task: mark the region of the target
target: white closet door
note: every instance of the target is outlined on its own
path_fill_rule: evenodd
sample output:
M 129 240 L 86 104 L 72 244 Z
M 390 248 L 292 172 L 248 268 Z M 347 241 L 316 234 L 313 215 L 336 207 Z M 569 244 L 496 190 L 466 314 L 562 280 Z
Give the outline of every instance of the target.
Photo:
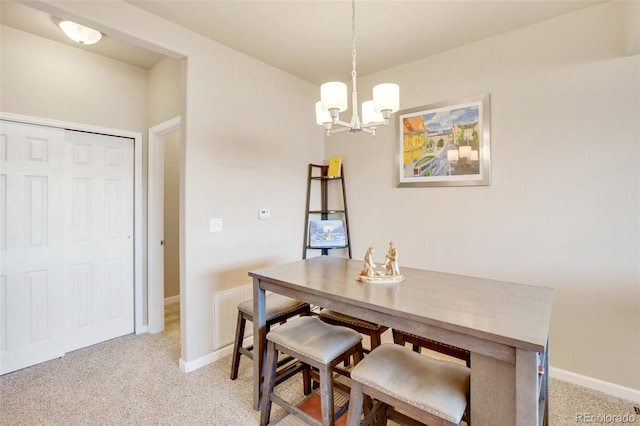
M 64 355 L 64 282 L 63 203 L 64 130 L 4 121 L 0 121 L 0 358 L 0 375 Z
M 133 212 L 133 181 L 134 147 L 132 139 L 81 132 L 66 131 L 65 198 L 65 263 L 66 299 L 66 350 L 69 351 L 133 332 L 134 323 Z

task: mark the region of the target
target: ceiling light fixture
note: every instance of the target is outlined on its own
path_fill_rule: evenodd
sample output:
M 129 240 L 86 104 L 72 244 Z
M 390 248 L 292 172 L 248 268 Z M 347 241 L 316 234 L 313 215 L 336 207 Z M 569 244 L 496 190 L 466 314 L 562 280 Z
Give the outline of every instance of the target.
M 373 100 L 362 103 L 362 121 L 358 115 L 357 109 L 358 105 L 356 80 L 357 76 L 356 69 L 356 43 L 355 20 L 355 0 L 352 0 L 352 103 L 353 114 L 350 123 L 339 121 L 339 112 L 345 111 L 348 105 L 347 96 L 347 85 L 342 82 L 328 82 L 321 85 L 321 100 L 316 103 L 316 123 L 324 126 L 327 136 L 345 131 L 358 132 L 362 131 L 375 136 L 376 127 L 380 125 L 388 126 L 391 114 L 399 110 L 399 85 L 392 83 L 384 83 L 373 87 Z M 334 124 L 342 127 L 333 128 Z
M 96 30 L 76 23 L 71 21 L 65 20 L 53 19 L 61 29 L 69 38 L 78 43 L 86 45 L 94 44 L 101 40 L 103 34 Z

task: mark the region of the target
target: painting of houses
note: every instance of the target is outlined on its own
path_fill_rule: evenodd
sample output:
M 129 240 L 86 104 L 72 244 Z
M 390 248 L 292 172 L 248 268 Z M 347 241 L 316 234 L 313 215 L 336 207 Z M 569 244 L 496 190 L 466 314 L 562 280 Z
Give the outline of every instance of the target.
M 402 162 L 399 166 L 399 183 L 457 182 L 461 185 L 469 183 L 462 183 L 477 180 L 484 181 L 483 168 L 488 166 L 488 137 L 483 141 L 483 131 L 488 129 L 488 109 L 483 111 L 482 101 L 468 103 L 420 108 L 400 115 L 402 134 L 399 138 Z

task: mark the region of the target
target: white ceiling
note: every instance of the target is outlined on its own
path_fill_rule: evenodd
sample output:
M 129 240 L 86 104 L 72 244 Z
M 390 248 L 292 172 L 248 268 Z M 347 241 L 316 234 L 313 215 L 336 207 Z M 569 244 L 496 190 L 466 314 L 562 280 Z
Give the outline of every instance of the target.
M 348 81 L 351 71 L 351 2 L 347 0 L 299 0 L 277 1 L 221 0 L 124 0 L 132 5 L 180 25 L 308 81 L 318 84 L 330 80 Z M 603 0 L 520 0 L 516 1 L 458 0 L 405 1 L 401 0 L 358 0 L 356 7 L 357 63 L 358 76 L 362 76 L 539 22 L 599 3 Z M 49 15 L 10 0 L 0 0 L 0 23 L 149 69 L 163 56 L 106 36 L 97 46 L 79 46 L 67 40 L 52 22 Z

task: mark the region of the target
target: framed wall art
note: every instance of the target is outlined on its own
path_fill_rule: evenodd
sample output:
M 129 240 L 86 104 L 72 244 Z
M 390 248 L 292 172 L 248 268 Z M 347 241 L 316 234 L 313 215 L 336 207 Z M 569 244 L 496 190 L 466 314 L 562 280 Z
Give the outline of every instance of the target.
M 346 247 L 346 237 L 344 224 L 342 220 L 312 220 L 309 224 L 309 246 L 313 248 L 325 248 Z
M 438 103 L 397 112 L 397 187 L 490 185 L 490 95 Z

